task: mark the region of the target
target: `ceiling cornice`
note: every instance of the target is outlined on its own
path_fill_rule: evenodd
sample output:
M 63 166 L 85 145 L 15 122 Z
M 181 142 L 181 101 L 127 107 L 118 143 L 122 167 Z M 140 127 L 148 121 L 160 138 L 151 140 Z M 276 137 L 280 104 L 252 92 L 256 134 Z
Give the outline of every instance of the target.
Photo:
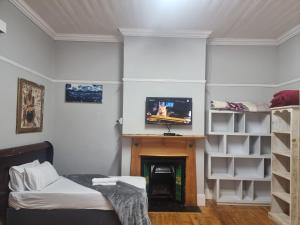
M 248 46 L 246 45 L 253 46 L 277 46 L 278 44 L 277 40 L 273 39 L 244 39 L 226 38 L 212 38 L 214 39 L 210 39 L 208 42 L 209 45 L 231 45 L 241 45 Z
M 40 17 L 27 3 L 23 0 L 8 0 L 13 4 L 26 16 L 41 29 L 54 39 L 54 37 L 56 34 L 56 32 Z
M 34 23 L 55 40 L 74 41 L 99 42 L 122 42 L 122 38 L 117 35 L 104 35 L 82 34 L 66 34 L 56 33 L 53 28 L 42 19 L 24 0 L 8 0 L 13 4 L 26 16 Z M 274 39 L 249 39 L 227 38 L 215 38 L 209 39 L 208 44 L 211 45 L 239 45 L 268 46 L 278 46 L 282 44 L 291 38 L 299 34 L 300 34 L 300 24 L 283 34 L 279 37 Z M 119 30 L 123 36 L 152 37 L 166 37 L 189 38 L 209 38 L 211 31 L 184 30 L 172 31 L 162 31 L 142 29 L 120 28 Z
M 300 24 L 298 25 L 287 32 L 283 34 L 277 39 L 278 45 L 280 45 L 287 41 L 288 40 L 299 34 L 300 34 Z
M 124 28 L 120 28 L 119 30 L 123 36 L 138 37 L 162 37 L 181 38 L 201 38 L 205 39 L 209 37 L 212 32 L 210 31 L 187 30 L 180 30 L 168 31 L 164 31 L 145 29 L 138 29 Z
M 54 40 L 67 41 L 73 41 L 92 42 L 121 42 L 120 38 L 118 36 L 110 35 L 101 35 L 83 34 L 57 34 L 54 36 Z

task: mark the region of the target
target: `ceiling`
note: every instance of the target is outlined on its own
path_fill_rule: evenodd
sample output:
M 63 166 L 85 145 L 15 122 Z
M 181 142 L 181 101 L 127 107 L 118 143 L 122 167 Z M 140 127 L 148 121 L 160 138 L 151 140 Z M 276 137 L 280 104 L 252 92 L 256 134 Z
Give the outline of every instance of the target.
M 165 31 L 191 30 L 196 31 L 212 31 L 211 38 L 260 39 L 277 39 L 282 35 L 295 27 L 300 25 L 300 0 L 9 0 L 12 2 L 44 30 L 52 36 L 63 37 L 69 35 L 85 35 L 107 37 L 117 39 L 120 35 L 119 28 L 143 29 Z

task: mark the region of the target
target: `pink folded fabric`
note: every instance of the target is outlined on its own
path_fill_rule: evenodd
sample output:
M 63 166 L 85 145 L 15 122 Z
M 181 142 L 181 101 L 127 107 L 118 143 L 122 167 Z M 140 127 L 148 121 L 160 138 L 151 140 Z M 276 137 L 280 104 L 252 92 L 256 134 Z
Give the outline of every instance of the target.
M 283 90 L 274 94 L 273 98 L 271 101 L 271 108 L 273 107 L 277 107 L 293 105 L 300 105 L 299 96 L 300 95 L 299 90 Z

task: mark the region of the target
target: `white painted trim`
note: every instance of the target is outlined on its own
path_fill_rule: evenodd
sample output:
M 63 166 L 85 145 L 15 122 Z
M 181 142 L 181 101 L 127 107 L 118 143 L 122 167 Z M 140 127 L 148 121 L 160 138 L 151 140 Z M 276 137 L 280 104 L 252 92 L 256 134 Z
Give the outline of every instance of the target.
M 278 45 L 280 45 L 292 38 L 297 35 L 300 34 L 300 24 L 298 25 L 287 32 L 281 35 L 277 40 Z
M 112 81 L 96 80 L 53 80 L 54 83 L 73 83 L 92 84 L 90 83 L 95 84 L 107 84 L 120 85 L 123 83 L 119 81 Z
M 122 42 L 121 38 L 117 35 L 105 35 L 83 34 L 70 34 L 56 33 L 53 28 L 42 19 L 24 0 L 8 0 L 11 2 L 33 22 L 55 40 L 74 41 L 101 42 Z M 185 30 L 165 31 L 161 31 L 145 29 L 120 28 L 119 30 L 123 36 L 134 36 L 157 37 L 163 37 L 186 38 L 201 38 L 206 39 L 211 35 L 212 31 Z M 293 28 L 289 31 L 283 34 L 279 37 L 274 39 L 248 39 L 226 38 L 214 38 L 209 41 L 209 45 L 251 45 L 264 46 L 262 45 L 271 46 L 278 46 L 300 33 L 300 24 Z
M 162 37 L 181 38 L 200 38 L 205 39 L 209 37 L 212 32 L 210 31 L 189 30 L 182 30 L 164 31 L 145 29 L 138 29 L 124 28 L 120 28 L 119 30 L 123 36 L 145 37 Z
M 280 87 L 288 85 L 295 83 L 300 82 L 300 78 L 298 78 L 288 81 L 273 85 L 275 86 L 273 87 Z
M 24 0 L 8 0 L 13 4 L 26 16 L 34 23 L 51 37 L 54 38 L 55 34 L 56 34 L 54 30 L 31 8 Z
M 200 206 L 205 206 L 206 202 L 206 199 L 205 194 L 199 194 L 198 192 L 197 197 L 197 205 Z
M 277 40 L 273 39 L 245 39 L 227 38 L 213 38 L 208 41 L 208 45 L 217 45 L 236 46 L 273 46 L 277 46 L 278 44 Z
M 55 34 L 54 39 L 54 40 L 71 41 L 90 42 L 121 42 L 120 38 L 116 36 L 112 35 L 102 35 L 84 34 Z
M 20 64 L 19 63 L 7 58 L 3 56 L 0 56 L 0 60 L 14 66 L 24 70 L 35 75 L 40 77 L 49 81 L 52 81 L 53 83 L 53 80 L 47 76 L 38 72 L 27 67 Z
M 158 82 L 181 83 L 195 83 L 206 84 L 208 88 L 209 87 L 255 87 L 276 88 L 281 87 L 298 82 L 300 82 L 300 78 L 298 78 L 288 81 L 276 84 L 236 84 L 212 83 L 206 83 L 206 80 L 189 80 L 167 79 L 155 79 L 133 78 L 123 78 L 123 82 L 121 81 L 116 81 L 88 80 L 69 80 L 57 79 L 53 79 L 48 76 L 38 72 L 23 65 L 19 63 L 4 56 L 0 56 L 0 61 L 2 61 L 19 68 L 24 70 L 32 74 L 40 77 L 49 81 L 57 83 L 98 83 L 107 84 L 120 85 L 124 82 Z
M 2 33 L 6 33 L 6 23 L 0 19 L 0 35 Z
M 210 87 L 258 87 L 273 88 L 277 86 L 276 84 L 250 84 L 234 83 L 207 83 L 207 86 Z
M 123 78 L 123 82 L 154 82 L 167 83 L 165 82 L 172 83 L 198 83 L 205 84 L 206 82 L 206 80 L 187 80 L 171 79 L 155 79 L 139 78 Z

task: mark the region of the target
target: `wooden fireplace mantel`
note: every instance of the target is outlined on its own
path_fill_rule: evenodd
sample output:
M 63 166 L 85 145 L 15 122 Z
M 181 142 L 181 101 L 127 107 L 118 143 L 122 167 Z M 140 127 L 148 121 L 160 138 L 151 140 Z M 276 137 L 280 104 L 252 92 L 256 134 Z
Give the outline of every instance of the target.
M 123 137 L 127 137 L 132 138 L 131 155 L 131 161 L 130 172 L 131 176 L 141 176 L 141 159 L 143 156 L 164 157 L 185 157 L 186 159 L 185 178 L 186 176 L 185 185 L 185 206 L 197 206 L 197 198 L 196 175 L 196 141 L 200 140 L 205 138 L 205 136 L 174 136 L 152 135 L 141 135 L 131 134 L 129 135 L 123 135 Z

